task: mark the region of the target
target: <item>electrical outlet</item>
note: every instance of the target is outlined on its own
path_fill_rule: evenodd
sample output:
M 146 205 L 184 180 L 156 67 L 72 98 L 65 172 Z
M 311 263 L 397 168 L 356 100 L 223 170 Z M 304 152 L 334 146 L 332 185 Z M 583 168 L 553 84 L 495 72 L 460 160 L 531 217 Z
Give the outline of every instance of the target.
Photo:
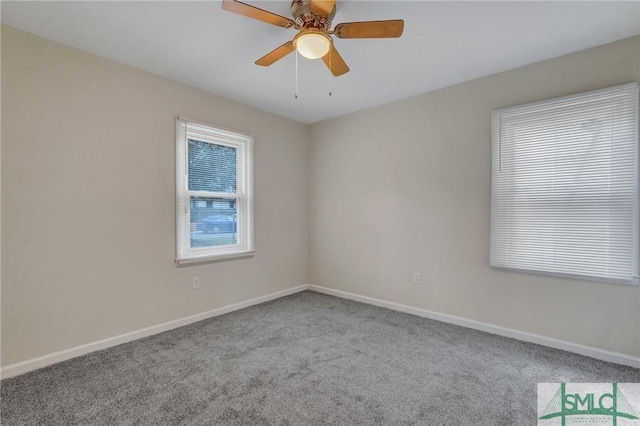
M 421 274 L 417 272 L 416 271 L 413 275 L 413 284 L 415 284 L 417 285 L 421 283 Z
M 199 277 L 193 277 L 192 286 L 193 289 L 198 289 L 200 288 L 200 284 Z

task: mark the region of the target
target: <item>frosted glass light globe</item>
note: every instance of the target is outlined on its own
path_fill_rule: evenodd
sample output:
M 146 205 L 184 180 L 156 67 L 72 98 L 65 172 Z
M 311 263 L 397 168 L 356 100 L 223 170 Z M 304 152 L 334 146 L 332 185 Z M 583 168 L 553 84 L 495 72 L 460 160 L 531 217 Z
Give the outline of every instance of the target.
M 302 34 L 294 40 L 294 46 L 300 54 L 309 59 L 317 59 L 326 55 L 330 49 L 331 43 L 330 39 L 321 33 L 311 33 Z

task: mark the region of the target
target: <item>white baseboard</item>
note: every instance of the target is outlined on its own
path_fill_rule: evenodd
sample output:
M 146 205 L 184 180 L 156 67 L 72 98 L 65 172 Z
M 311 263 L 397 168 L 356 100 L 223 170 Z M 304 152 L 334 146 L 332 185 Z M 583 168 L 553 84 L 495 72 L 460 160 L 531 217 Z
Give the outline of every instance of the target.
M 446 314 L 342 291 L 310 284 L 306 284 L 281 291 L 183 318 L 112 337 L 6 366 L 0 369 L 0 378 L 4 379 L 16 376 L 76 357 L 160 333 L 206 319 L 221 315 L 303 291 L 308 290 L 382 307 L 393 310 L 478 330 L 519 340 L 534 343 L 583 355 L 609 362 L 640 368 L 640 358 L 632 356 L 534 334 Z
M 187 325 L 196 322 L 235 311 L 254 305 L 273 300 L 299 292 L 307 290 L 307 285 L 299 286 L 216 309 L 142 329 L 57 352 L 2 367 L 0 373 L 2 379 L 13 377 L 57 363 L 73 358 L 146 337 Z
M 423 309 L 342 291 L 310 284 L 308 289 L 313 291 L 369 304 L 422 317 L 453 324 L 498 335 L 567 351 L 609 362 L 633 367 L 640 368 L 640 357 L 636 357 L 593 347 L 570 342 L 486 323 L 464 318 Z

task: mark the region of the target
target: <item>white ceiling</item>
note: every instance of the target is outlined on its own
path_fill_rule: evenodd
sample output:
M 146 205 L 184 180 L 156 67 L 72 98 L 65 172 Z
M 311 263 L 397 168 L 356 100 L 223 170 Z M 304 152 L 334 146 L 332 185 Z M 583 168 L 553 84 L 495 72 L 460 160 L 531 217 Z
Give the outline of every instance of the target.
M 141 69 L 304 123 L 311 123 L 535 62 L 635 35 L 640 34 L 640 1 L 619 2 L 518 2 L 338 1 L 334 23 L 403 18 L 406 30 L 400 39 L 335 40 L 335 44 L 352 71 L 334 79 L 321 60 L 313 61 L 300 57 L 298 76 L 299 99 L 295 99 L 295 53 L 266 68 L 255 65 L 254 61 L 294 36 L 295 32 L 223 11 L 219 1 L 193 2 L 178 1 L 110 2 L 81 1 L 69 2 L 1 2 L 2 23 Z M 290 18 L 290 1 L 247 1 L 246 2 Z

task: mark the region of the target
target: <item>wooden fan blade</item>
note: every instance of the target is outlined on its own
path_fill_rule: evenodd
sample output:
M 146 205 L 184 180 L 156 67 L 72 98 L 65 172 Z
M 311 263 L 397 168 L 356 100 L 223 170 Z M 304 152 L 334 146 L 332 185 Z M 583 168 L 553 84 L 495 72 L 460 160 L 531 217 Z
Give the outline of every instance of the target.
M 326 17 L 330 15 L 334 9 L 335 5 L 335 0 L 311 0 L 311 11 L 317 15 Z
M 223 0 L 222 7 L 225 10 L 242 15 L 274 25 L 286 28 L 295 27 L 295 22 L 289 19 L 253 6 L 234 0 Z
M 290 53 L 295 50 L 293 43 L 293 41 L 288 41 L 282 45 L 267 54 L 255 62 L 258 65 L 264 66 L 268 66 L 272 64 Z
M 330 51 L 322 58 L 324 62 L 330 70 L 335 77 L 339 76 L 349 72 L 349 68 L 341 56 L 336 49 L 332 44 Z
M 337 25 L 334 29 L 334 33 L 337 38 L 396 38 L 402 35 L 404 27 L 404 20 L 387 20 L 385 21 L 376 21 L 358 22 L 342 23 Z

